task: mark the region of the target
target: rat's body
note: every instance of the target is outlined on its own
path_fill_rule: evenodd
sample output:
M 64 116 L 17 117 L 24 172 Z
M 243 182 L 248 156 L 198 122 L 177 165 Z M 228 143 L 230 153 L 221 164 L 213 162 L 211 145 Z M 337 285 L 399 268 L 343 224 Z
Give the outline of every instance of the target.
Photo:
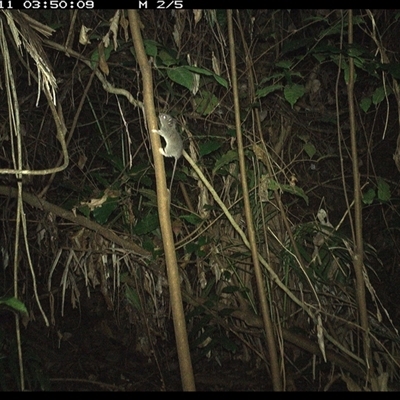
M 166 157 L 174 157 L 174 164 L 170 186 L 170 193 L 171 190 L 178 159 L 181 157 L 183 150 L 183 144 L 182 139 L 176 128 L 176 120 L 166 114 L 161 113 L 159 116 L 160 125 L 161 125 L 159 130 L 153 130 L 153 133 L 156 133 L 163 137 L 166 143 L 165 149 L 159 147 L 159 152 Z

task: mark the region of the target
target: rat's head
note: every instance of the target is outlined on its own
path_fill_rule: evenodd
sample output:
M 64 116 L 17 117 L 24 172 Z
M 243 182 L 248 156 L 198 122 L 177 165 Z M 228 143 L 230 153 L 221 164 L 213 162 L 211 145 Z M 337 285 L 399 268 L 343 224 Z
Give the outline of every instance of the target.
M 161 113 L 160 115 L 159 113 L 159 118 L 161 126 L 161 129 L 164 129 L 162 128 L 169 130 L 174 129 L 176 125 L 176 121 L 172 117 L 167 114 Z

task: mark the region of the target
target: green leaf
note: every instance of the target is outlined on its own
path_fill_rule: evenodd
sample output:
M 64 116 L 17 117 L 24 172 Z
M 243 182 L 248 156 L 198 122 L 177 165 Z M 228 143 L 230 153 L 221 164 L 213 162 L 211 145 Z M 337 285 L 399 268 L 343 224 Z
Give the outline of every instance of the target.
M 90 217 L 90 208 L 86 205 L 84 205 L 77 208 L 86 218 L 88 218 Z
M 142 246 L 143 248 L 151 253 L 159 253 L 160 255 L 162 254 L 161 250 L 159 250 L 155 251 L 155 243 L 153 239 L 146 236 L 145 235 L 142 239 Z M 156 258 L 155 256 L 154 258 Z
M 217 106 L 219 102 L 218 98 L 212 93 L 207 91 L 201 91 L 199 96 L 196 96 L 195 100 L 196 102 L 196 111 L 200 114 L 205 115 L 209 115 Z
M 310 144 L 309 142 L 304 144 L 303 149 L 306 153 L 310 159 L 316 154 L 316 150 L 315 146 L 311 143 Z
M 192 72 L 202 75 L 208 76 L 212 76 L 217 82 L 223 86 L 223 87 L 228 88 L 228 84 L 226 80 L 225 79 L 209 70 L 202 68 L 194 66 L 185 66 L 185 68 Z
M 360 107 L 365 113 L 368 112 L 369 109 L 372 103 L 372 101 L 370 97 L 365 97 L 361 100 L 360 105 Z
M 281 189 L 286 192 L 289 193 L 293 194 L 302 198 L 303 198 L 307 205 L 309 204 L 309 200 L 303 189 L 297 186 L 285 185 L 281 185 Z
M 152 204 L 157 204 L 157 195 L 155 191 L 151 189 L 139 189 L 138 192 L 142 195 L 148 199 L 149 199 Z
M 390 200 L 391 196 L 390 186 L 381 178 L 379 176 L 377 181 L 378 185 L 378 199 L 381 201 L 385 202 Z
M 292 67 L 293 63 L 291 60 L 280 60 L 282 61 L 278 61 L 275 65 L 275 67 L 286 69 L 290 69 Z
M 228 89 L 228 82 L 222 77 L 216 74 L 213 75 L 214 78 L 219 84 L 227 89 Z
M 313 56 L 317 61 L 317 62 L 321 64 L 325 61 L 327 57 L 325 55 L 316 53 L 317 54 L 313 54 Z
M 158 55 L 158 57 L 164 66 L 170 67 L 178 64 L 178 60 L 168 51 L 165 49 L 161 49 Z
M 362 200 L 364 204 L 368 205 L 372 204 L 372 203 L 376 196 L 375 190 L 372 188 L 370 188 L 363 196 Z
M 182 219 L 191 224 L 196 226 L 202 222 L 202 219 L 198 216 L 195 214 L 187 214 L 189 215 L 184 215 L 180 216 L 180 219 Z
M 387 69 L 390 74 L 396 79 L 400 79 L 400 64 L 398 63 L 389 63 L 391 64 L 386 64 L 382 65 L 383 70 L 384 69 Z
M 214 10 L 209 10 L 209 12 L 210 14 L 214 12 L 215 10 L 215 14 L 216 20 L 222 29 L 224 29 L 227 25 L 227 14 L 225 10 L 223 9 L 218 9 Z
M 146 216 L 140 221 L 139 221 L 133 229 L 133 233 L 134 233 L 140 236 L 143 235 L 150 233 L 156 230 L 159 226 L 159 221 L 158 214 L 156 213 L 150 213 L 150 214 Z
M 272 179 L 269 179 L 268 182 L 267 187 L 268 189 L 273 191 L 277 190 L 281 188 L 281 185 L 279 183 Z
M 344 78 L 347 85 L 349 82 L 349 77 L 350 71 L 348 63 L 346 62 L 342 59 L 341 62 L 341 68 L 343 69 L 344 73 Z M 354 81 L 358 80 L 357 79 L 357 75 L 355 70 L 354 72 Z
M 213 170 L 213 173 L 217 172 L 220 168 L 234 161 L 237 161 L 238 157 L 238 155 L 237 151 L 231 150 L 226 153 L 217 161 Z
M 320 54 L 325 56 L 325 57 L 334 55 L 335 54 L 340 54 L 341 52 L 339 48 L 326 42 L 320 42 L 320 44 L 319 44 L 309 51 L 313 54 Z
M 278 72 L 267 76 L 262 79 L 259 84 L 260 88 L 264 83 L 271 81 L 278 80 L 285 76 L 286 75 L 282 72 Z
M 104 173 L 95 172 L 90 175 L 102 186 L 107 187 L 111 186 L 110 185 L 110 184 L 106 177 Z
M 314 44 L 314 38 L 309 37 L 311 38 L 303 39 L 303 38 L 295 40 L 288 40 L 284 42 L 281 53 L 282 54 L 292 51 L 307 47 L 313 44 Z
M 177 83 L 185 87 L 190 90 L 192 90 L 194 85 L 194 74 L 191 72 L 185 67 L 175 67 L 177 68 L 172 68 L 167 70 L 167 74 L 170 79 L 176 83 Z
M 320 32 L 319 34 L 319 38 L 321 39 L 327 36 L 333 35 L 335 34 L 339 34 L 342 32 L 343 28 L 341 24 L 337 24 L 330 26 L 326 29 Z
M 221 143 L 218 141 L 207 141 L 207 142 L 200 145 L 199 146 L 199 155 L 202 156 L 208 155 L 217 150 L 221 147 Z
M 376 105 L 383 101 L 387 94 L 387 90 L 385 93 L 385 90 L 382 85 L 381 87 L 376 88 L 372 96 L 372 101 L 374 105 Z
M 203 236 L 201 236 L 197 242 L 192 242 L 185 245 L 185 250 L 186 254 L 189 254 L 194 253 L 198 256 L 203 258 L 206 254 L 204 250 L 207 247 L 205 246 L 208 242 L 208 241 L 207 237 Z
M 117 208 L 118 204 L 118 198 L 114 198 L 108 197 L 104 203 L 99 207 L 94 208 L 93 211 L 93 216 L 96 222 L 102 225 L 106 223 L 111 213 Z
M 185 254 L 191 254 L 195 252 L 198 248 L 197 244 L 193 243 L 190 243 L 185 246 Z
M 285 99 L 289 102 L 292 107 L 305 93 L 305 89 L 303 85 L 293 84 L 294 85 L 289 85 L 285 86 L 284 93 Z
M 214 75 L 214 73 L 209 70 L 200 67 L 192 66 L 186 66 L 187 69 L 193 72 L 203 75 L 210 76 Z
M 349 56 L 357 59 L 364 62 L 365 60 L 365 58 L 363 57 L 359 57 L 361 56 L 365 54 L 366 54 L 366 49 L 361 46 L 356 46 L 358 45 L 354 44 L 352 46 L 348 48 L 348 54 Z
M 140 311 L 142 310 L 140 299 L 136 290 L 130 286 L 127 285 L 126 288 L 125 293 L 127 301 L 137 310 Z
M 153 40 L 145 40 L 143 41 L 144 45 L 146 54 L 153 57 L 156 57 L 158 52 L 158 48 L 160 45 L 159 43 Z
M 28 314 L 26 307 L 23 302 L 14 297 L 3 297 L 5 298 L 0 298 L 0 305 L 5 305 L 11 308 L 16 311 L 24 314 Z
M 302 188 L 295 186 L 281 184 L 272 179 L 268 179 L 267 185 L 267 189 L 272 191 L 280 189 L 281 190 L 288 193 L 293 194 L 300 197 L 304 199 L 307 205 L 308 205 L 309 201 L 308 197 L 304 192 Z
M 99 61 L 99 50 L 97 46 L 96 48 L 92 54 L 90 59 L 91 63 L 91 67 L 94 71 L 98 65 Z M 106 48 L 104 48 L 104 54 L 105 60 L 108 60 L 112 51 L 113 51 L 113 47 L 111 44 Z
M 280 90 L 284 87 L 282 85 L 278 84 L 274 85 L 271 85 L 257 90 L 256 92 L 256 96 L 257 98 L 261 98 L 266 96 L 269 94 L 278 90 Z

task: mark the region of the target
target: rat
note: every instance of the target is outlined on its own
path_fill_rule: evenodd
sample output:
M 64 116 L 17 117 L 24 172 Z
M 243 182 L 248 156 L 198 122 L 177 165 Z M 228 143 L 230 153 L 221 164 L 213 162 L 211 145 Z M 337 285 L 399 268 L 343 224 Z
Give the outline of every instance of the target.
M 181 157 L 183 150 L 183 142 L 181 137 L 176 128 L 176 120 L 167 114 L 162 113 L 158 115 L 161 126 L 159 130 L 153 129 L 152 132 L 158 134 L 163 137 L 166 143 L 165 149 L 159 147 L 159 152 L 165 157 L 174 157 L 175 160 L 174 163 L 169 191 L 171 192 L 172 185 L 177 164 L 178 159 Z

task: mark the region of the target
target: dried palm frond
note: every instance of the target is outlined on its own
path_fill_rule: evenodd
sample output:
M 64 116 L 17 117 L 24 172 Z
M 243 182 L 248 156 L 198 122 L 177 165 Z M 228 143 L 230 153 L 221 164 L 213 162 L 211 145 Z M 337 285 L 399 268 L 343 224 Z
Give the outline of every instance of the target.
M 6 17 L 13 38 L 17 47 L 21 50 L 21 43 L 36 63 L 38 74 L 38 83 L 39 89 L 37 103 L 39 100 L 41 90 L 46 90 L 52 98 L 53 103 L 55 103 L 55 91 L 57 87 L 57 83 L 51 68 L 51 66 L 46 54 L 42 46 L 42 40 L 36 31 L 38 31 L 47 37 L 53 32 L 52 28 L 42 24 L 23 13 L 19 11 L 3 10 L 3 12 Z

